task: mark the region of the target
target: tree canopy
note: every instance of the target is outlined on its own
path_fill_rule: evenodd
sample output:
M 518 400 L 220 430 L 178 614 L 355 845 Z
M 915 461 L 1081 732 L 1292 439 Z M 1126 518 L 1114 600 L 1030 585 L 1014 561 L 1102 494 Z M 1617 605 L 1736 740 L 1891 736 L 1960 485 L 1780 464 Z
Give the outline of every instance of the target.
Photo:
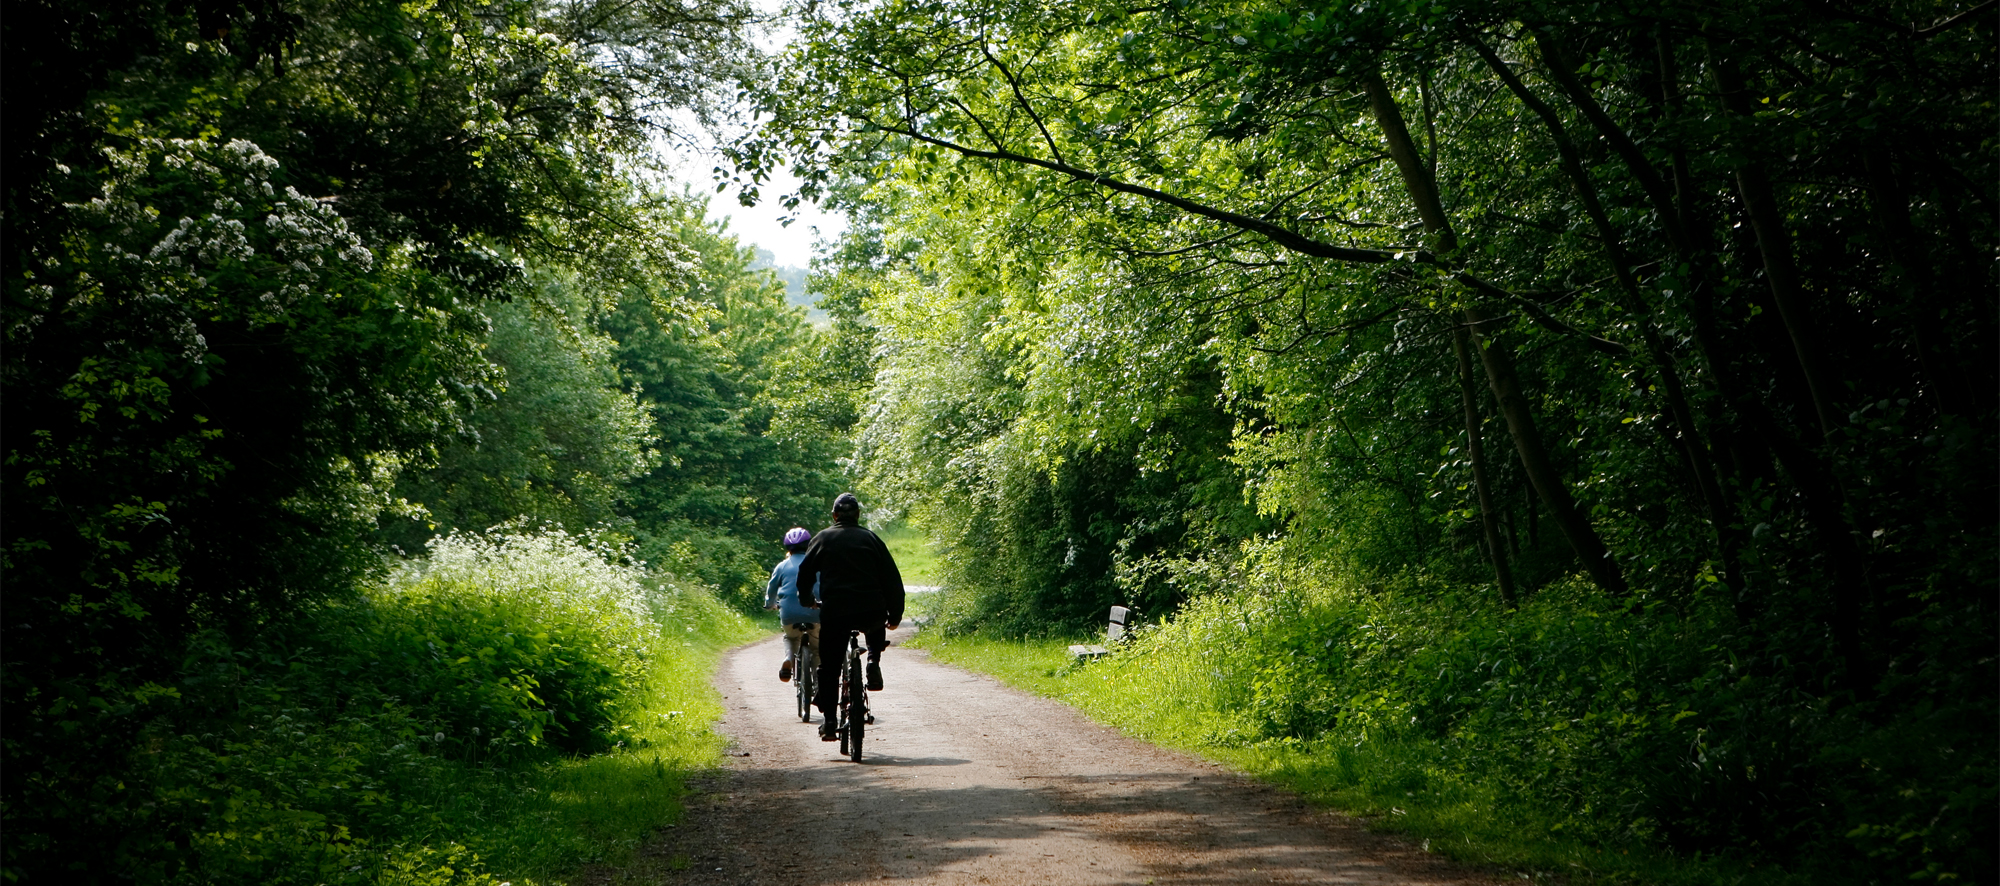
M 1994 19 L 1990 6 L 1893 2 L 1855 9 L 1789 4 L 1200 4 L 891 2 L 820 4 L 759 101 L 768 122 L 734 149 L 751 169 L 793 164 L 809 195 L 859 179 L 882 221 L 858 236 L 910 245 L 866 302 L 880 334 L 878 387 L 856 454 L 868 478 L 957 548 L 962 622 L 1016 632 L 1091 625 L 1110 602 L 1167 611 L 1192 595 L 1279 579 L 1264 546 L 1365 590 L 1414 571 L 1481 587 L 1499 614 L 1573 573 L 1654 629 L 1698 632 L 1710 646 L 1709 675 L 1675 690 L 1691 710 L 1725 704 L 1698 687 L 1751 667 L 1759 705 L 1875 723 L 1954 709 L 1946 735 L 1994 709 L 1990 684 L 1994 590 L 1995 244 Z M 1783 758 L 1823 788 L 1842 779 L 1757 744 L 1768 728 L 1822 748 L 1841 727 L 1708 725 L 1706 777 L 1768 799 L 1752 781 Z M 1936 837 L 1930 849 L 1868 849 L 1872 815 L 1919 817 L 1918 804 L 1825 823 L 1852 850 L 1917 869 L 1973 839 Z M 1782 813 L 1757 821 L 1678 818 L 1674 846 L 1770 844 Z M 1928 795 L 1968 830 L 1992 810 Z M 1965 773 L 1940 749 L 1925 765 Z
M 123 736 L 153 735 L 175 760 L 209 760 L 293 709 L 217 686 L 309 687 L 314 723 L 347 716 L 332 670 L 388 655 L 414 670 L 376 722 L 498 722 L 465 698 L 500 698 L 516 725 L 559 718 L 482 638 L 498 638 L 583 711 L 549 732 L 575 753 L 616 745 L 612 700 L 638 660 L 616 630 L 591 642 L 617 666 L 574 664 L 511 627 L 540 603 L 460 585 L 391 605 L 362 591 L 428 557 L 469 556 L 498 576 L 516 549 L 605 579 L 575 605 L 616 607 L 640 634 L 669 579 L 753 607 L 774 539 L 854 480 L 881 517 L 907 516 L 941 546 L 947 586 L 937 628 L 1018 636 L 1096 630 L 1108 604 L 1137 606 L 1163 637 L 1228 636 L 1242 654 L 1203 695 L 1248 725 L 1228 740 L 1325 748 L 1378 739 L 1437 749 L 1430 771 L 1481 774 L 1596 841 L 1870 880 L 1971 878 L 1993 868 L 1996 574 L 2000 188 L 1994 4 L 1917 0 L 1864 4 L 1698 3 L 835 0 L 797 8 L 797 39 L 775 59 L 753 48 L 758 16 L 739 0 L 420 2 L 278 0 L 32 1 L 5 18 L 3 469 L 6 876 L 200 879 L 212 859 L 189 846 L 222 776 L 167 774 Z M 661 156 L 743 101 L 758 122 L 727 148 L 742 198 L 754 201 L 781 167 L 852 222 L 807 281 L 831 322 L 816 330 L 753 250 L 662 183 Z M 366 815 L 264 805 L 324 843 Z M 252 659 L 317 626 L 341 635 L 257 674 Z
M 418 555 L 430 533 L 522 521 L 633 531 L 629 486 L 698 441 L 658 427 L 601 323 L 619 309 L 684 329 L 693 365 L 661 384 L 702 381 L 717 365 L 778 349 L 804 326 L 760 294 L 771 287 L 741 267 L 707 268 L 707 254 L 736 248 L 688 217 L 685 197 L 659 188 L 656 149 L 686 135 L 671 121 L 708 117 L 753 60 L 750 8 L 730 1 L 585 3 L 32 3 L 9 9 L 5 26 L 4 383 L 4 509 L 7 876 L 133 877 L 188 845 L 159 803 L 180 786 L 143 773 L 132 736 L 212 714 L 191 696 L 193 648 L 259 643 L 350 600 L 384 569 L 389 540 Z M 765 344 L 723 347 L 701 341 L 719 311 L 705 286 L 752 288 Z M 779 518 L 716 527 L 740 549 Z M 703 418 L 744 438 L 760 431 L 727 415 Z M 754 400 L 758 376 L 729 395 Z

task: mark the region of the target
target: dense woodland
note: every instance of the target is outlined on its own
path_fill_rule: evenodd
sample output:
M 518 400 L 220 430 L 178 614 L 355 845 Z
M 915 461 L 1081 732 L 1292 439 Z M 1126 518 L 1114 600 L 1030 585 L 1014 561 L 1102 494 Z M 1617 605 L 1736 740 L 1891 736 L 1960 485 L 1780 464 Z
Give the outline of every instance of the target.
M 594 764 L 636 780 L 698 758 L 704 728 L 661 699 L 701 681 L 692 649 L 741 636 L 783 527 L 812 524 L 845 487 L 936 541 L 948 589 L 936 628 L 1002 638 L 1085 634 L 1112 604 L 1137 606 L 1151 626 L 1116 660 L 1143 663 L 1153 692 L 1204 717 L 1190 745 L 1279 748 L 1424 795 L 1478 796 L 1481 815 L 1590 848 L 1681 863 L 1692 878 L 1817 882 L 1994 881 L 2000 373 L 2000 140 L 1992 3 L 1711 4 L 818 2 L 791 11 L 795 40 L 774 56 L 755 49 L 753 10 L 724 0 L 622 3 L 155 0 L 17 3 L 4 20 L 4 683 L 4 875 L 33 882 L 485 882 L 559 877 L 607 850 L 553 842 L 555 814 L 525 798 Z M 851 219 L 809 281 L 828 323 L 811 327 L 779 279 L 663 175 L 662 156 L 742 114 L 721 173 L 745 200 L 817 200 Z M 780 167 L 805 182 L 796 194 L 770 192 Z
M 735 148 L 752 169 L 793 163 L 808 185 L 859 210 L 839 279 L 866 289 L 879 370 L 854 455 L 870 489 L 914 515 L 947 549 L 953 627 L 1010 634 L 1090 630 L 1110 604 L 1135 605 L 1165 628 L 1142 652 L 1224 719 L 1207 743 L 1298 743 L 1331 757 L 1365 745 L 1404 743 L 1417 781 L 1460 782 L 1594 844 L 1791 868 L 1812 881 L 1988 880 L 1995 875 L 1996 228 L 1995 8 L 1958 3 L 956 3 L 820 3 L 759 99 L 766 125 Z
M 819 517 L 840 486 L 840 431 L 797 416 L 777 428 L 779 379 L 810 372 L 828 348 L 771 273 L 663 173 L 660 146 L 688 138 L 668 117 L 701 123 L 751 62 L 749 10 L 729 3 L 467 4 L 224 2 L 11 5 L 5 22 L 5 877 L 33 882 L 481 882 L 486 872 L 547 877 L 601 854 L 604 846 L 555 845 L 564 809 L 528 800 L 598 777 L 646 785 L 653 767 L 701 759 L 706 722 L 664 720 L 706 689 L 686 649 L 738 636 L 744 623 L 720 602 L 759 602 L 778 533 Z M 651 743 L 655 756 L 571 767 L 561 761 Z M 671 810 L 636 810 L 633 829 L 656 827 Z

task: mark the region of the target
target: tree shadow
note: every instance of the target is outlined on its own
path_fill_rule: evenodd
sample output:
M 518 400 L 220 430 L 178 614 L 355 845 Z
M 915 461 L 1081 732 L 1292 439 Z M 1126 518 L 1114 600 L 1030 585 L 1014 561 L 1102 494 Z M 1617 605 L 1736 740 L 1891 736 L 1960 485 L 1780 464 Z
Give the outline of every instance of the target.
M 915 787 L 884 779 L 883 774 L 906 768 L 961 765 L 970 761 L 953 758 L 870 758 L 859 766 L 732 770 L 669 841 L 685 863 L 675 870 L 655 870 L 629 882 L 702 884 L 782 882 L 815 886 L 889 881 L 1034 883 L 1055 880 L 1053 866 L 1062 866 L 1060 881 L 1120 885 L 1153 882 L 1215 886 L 1253 882 L 1360 884 L 1491 881 L 1452 870 L 1396 841 L 1364 836 L 1353 846 L 1311 821 L 1305 805 L 1287 793 L 1235 778 L 1174 772 L 1143 772 L 1025 779 L 1023 786 Z

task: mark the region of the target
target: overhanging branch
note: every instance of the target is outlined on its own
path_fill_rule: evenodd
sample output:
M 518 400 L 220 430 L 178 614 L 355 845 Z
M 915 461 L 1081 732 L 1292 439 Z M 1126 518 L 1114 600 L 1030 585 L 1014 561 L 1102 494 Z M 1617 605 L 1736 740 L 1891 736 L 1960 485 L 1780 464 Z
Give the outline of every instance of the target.
M 1162 191 L 1070 165 L 1065 162 L 1026 155 L 999 148 L 983 150 L 922 133 L 913 126 L 889 125 L 861 116 L 862 123 L 968 157 L 1014 163 L 1048 170 L 1089 184 L 1163 203 L 1193 214 L 1257 234 L 1290 251 L 1309 256 L 1356 263 L 1379 264 L 1399 261 L 1441 267 L 1452 280 L 1483 294 L 1518 304 L 1536 324 L 1555 333 L 1580 338 L 1592 349 L 1617 358 L 1629 357 L 1632 353 L 1625 346 L 1571 327 L 1521 296 L 1466 271 L 1449 266 L 1426 249 L 1365 249 L 1324 243 L 1270 221 L 1214 207 Z

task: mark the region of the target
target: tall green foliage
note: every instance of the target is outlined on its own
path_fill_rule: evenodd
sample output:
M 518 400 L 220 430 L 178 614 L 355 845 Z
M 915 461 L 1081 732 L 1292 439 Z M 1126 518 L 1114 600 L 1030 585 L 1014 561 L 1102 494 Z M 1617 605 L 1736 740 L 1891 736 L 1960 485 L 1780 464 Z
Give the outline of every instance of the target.
M 653 468 L 627 484 L 625 512 L 634 521 L 641 550 L 648 559 L 715 584 L 745 608 L 761 607 L 762 580 L 776 554 L 771 544 L 791 525 L 817 525 L 841 483 L 833 461 L 841 439 L 836 432 L 779 433 L 773 430 L 790 409 L 766 392 L 812 384 L 814 379 L 793 377 L 803 356 L 819 346 L 820 335 L 806 325 L 803 311 L 786 303 L 784 285 L 769 270 L 752 270 L 754 252 L 725 232 L 725 225 L 696 215 L 683 216 L 676 231 L 697 257 L 688 288 L 671 292 L 672 299 L 696 307 L 690 317 L 660 311 L 661 292 L 630 289 L 596 323 L 616 344 L 612 357 L 648 415 L 658 451 Z
M 916 244 L 900 267 L 865 270 L 881 368 L 856 458 L 871 482 L 947 540 L 961 623 L 1019 632 L 1080 623 L 1109 600 L 1159 608 L 1204 590 L 1271 584 L 1245 543 L 1275 533 L 1313 577 L 1361 595 L 1412 580 L 1486 589 L 1474 634 L 1548 613 L 1597 611 L 1615 624 L 1599 637 L 1619 681 L 1658 681 L 1695 715 L 1666 725 L 1621 721 L 1609 696 L 1572 710 L 1614 724 L 1543 772 L 1572 786 L 1627 777 L 1657 805 L 1684 789 L 1715 799 L 1648 837 L 1677 850 L 1836 853 L 1858 878 L 1978 871 L 1972 847 L 1995 807 L 1949 785 L 1993 782 L 1992 754 L 1962 757 L 1951 747 L 1992 744 L 1995 576 L 1986 540 L 1996 528 L 1993 365 L 1995 168 L 1992 15 L 1941 4 L 1885 4 L 1863 13 L 1760 3 L 1720 12 L 1700 5 L 1065 4 L 888 2 L 808 15 L 790 62 L 760 99 L 772 122 L 738 147 L 748 167 L 793 160 L 814 189 L 845 175 L 865 179 L 882 228 L 866 238 Z M 1559 680 L 1490 701 L 1515 740 L 1558 727 L 1527 707 L 1570 704 Z M 1595 768 L 1588 755 L 1697 738 L 1706 750 L 1684 773 L 1662 755 L 1628 754 L 1629 768 Z M 1341 678 L 1309 667 L 1268 681 L 1311 695 Z M 1598 601 L 1535 598 L 1573 574 L 1597 589 Z M 1713 638 L 1696 653 L 1645 648 L 1650 634 Z M 1344 728 L 1309 710 L 1283 728 L 1303 736 Z M 1446 680 L 1369 683 L 1405 702 Z M 1914 743 L 1895 768 L 1866 748 Z M 1843 810 L 1789 830 L 1821 802 Z M 1748 706 L 1770 717 L 1713 719 Z
M 774 362 L 769 385 L 760 398 L 773 409 L 771 434 L 804 444 L 832 445 L 832 452 L 846 453 L 875 380 L 878 363 L 877 329 L 868 319 L 867 302 L 908 260 L 921 243 L 906 235 L 890 241 L 881 220 L 886 208 L 862 196 L 866 183 L 851 178 L 832 187 L 827 199 L 829 206 L 846 212 L 853 223 L 849 232 L 834 242 L 814 264 L 821 269 L 807 280 L 818 308 L 826 312 L 832 322 L 811 336 L 810 341 Z
M 140 812 L 122 786 L 147 751 L 129 741 L 155 721 L 193 639 L 215 632 L 247 644 L 315 602 L 343 596 L 381 563 L 370 537 L 379 512 L 396 507 L 395 475 L 459 432 L 497 376 L 480 349 L 490 330 L 481 303 L 520 293 L 525 262 L 568 269 L 598 293 L 678 280 L 686 261 L 660 219 L 662 204 L 630 183 L 658 101 L 699 106 L 746 48 L 737 35 L 747 13 L 730 3 L 611 4 L 31 3 L 7 15 L 4 252 L 4 508 L 6 761 L 3 770 L 7 876 L 116 879 L 119 861 L 90 849 L 118 844 Z
M 403 550 L 417 551 L 433 534 L 482 530 L 508 522 L 545 523 L 581 531 L 630 521 L 621 515 L 626 483 L 652 467 L 654 429 L 638 402 L 626 388 L 611 357 L 617 342 L 592 330 L 589 307 L 573 284 L 556 275 L 543 273 L 532 295 L 487 307 L 491 325 L 483 351 L 499 370 L 496 395 L 472 408 L 465 432 L 439 449 L 434 465 L 403 471 L 395 488 L 396 497 L 420 506 L 384 518 L 384 533 Z
M 535 274 L 536 288 L 509 302 L 489 306 L 485 353 L 501 371 L 496 392 L 469 410 L 467 431 L 437 452 L 434 463 L 404 471 L 395 492 L 416 508 L 384 519 L 385 535 L 412 551 L 434 534 L 485 528 L 510 521 L 543 522 L 581 532 L 603 526 L 637 540 L 644 558 L 718 587 L 745 607 L 758 607 L 773 540 L 787 528 L 819 519 L 841 483 L 834 462 L 849 429 L 827 418 L 822 400 L 859 395 L 821 384 L 820 355 L 839 351 L 844 327 L 817 333 L 786 299 L 784 285 L 719 223 L 689 209 L 673 216 L 669 227 L 693 260 L 677 285 L 627 287 L 599 302 L 575 276 L 548 272 Z

